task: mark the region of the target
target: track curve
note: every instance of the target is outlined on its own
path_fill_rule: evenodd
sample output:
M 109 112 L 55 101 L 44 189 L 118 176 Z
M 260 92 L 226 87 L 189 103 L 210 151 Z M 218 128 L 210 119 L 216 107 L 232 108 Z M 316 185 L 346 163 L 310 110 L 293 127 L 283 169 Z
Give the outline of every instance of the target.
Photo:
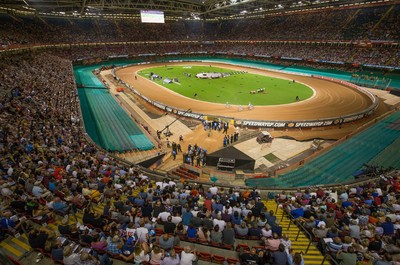
M 324 119 L 344 116 L 360 112 L 365 110 L 373 104 L 372 100 L 365 94 L 357 90 L 341 84 L 330 81 L 310 77 L 251 68 L 242 66 L 221 63 L 199 62 L 182 62 L 178 63 L 167 63 L 169 65 L 177 65 L 181 66 L 190 65 L 209 65 L 226 68 L 239 71 L 247 71 L 251 73 L 292 80 L 306 84 L 315 90 L 314 96 L 309 99 L 291 104 L 268 106 L 257 106 L 252 110 L 245 109 L 239 113 L 237 106 L 231 106 L 231 108 L 226 108 L 225 104 L 211 103 L 188 98 L 174 92 L 138 75 L 135 81 L 135 73 L 146 68 L 166 65 L 166 63 L 155 63 L 144 65 L 137 65 L 119 69 L 114 74 L 123 81 L 129 84 L 143 95 L 151 99 L 165 104 L 166 105 L 184 110 L 190 108 L 196 113 L 201 113 L 205 115 L 225 116 L 240 119 L 265 120 L 285 120 L 289 121 L 298 120 L 309 120 Z

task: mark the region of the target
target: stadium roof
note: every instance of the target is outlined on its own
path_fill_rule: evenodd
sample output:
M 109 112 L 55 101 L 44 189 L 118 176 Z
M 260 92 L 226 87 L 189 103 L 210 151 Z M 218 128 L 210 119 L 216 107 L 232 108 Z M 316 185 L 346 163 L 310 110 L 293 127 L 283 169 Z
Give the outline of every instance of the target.
M 281 11 L 300 10 L 323 7 L 344 6 L 358 5 L 364 3 L 372 3 L 365 0 L 134 0 L 33 0 L 2 0 L 0 3 L 0 12 L 5 12 L 12 15 L 34 14 L 37 16 L 56 16 L 87 17 L 111 15 L 120 15 L 139 16 L 139 10 L 159 10 L 164 11 L 166 16 L 170 17 L 186 19 L 200 19 L 231 18 L 262 15 Z M 389 2 L 389 0 L 378 0 L 373 3 L 382 3 Z

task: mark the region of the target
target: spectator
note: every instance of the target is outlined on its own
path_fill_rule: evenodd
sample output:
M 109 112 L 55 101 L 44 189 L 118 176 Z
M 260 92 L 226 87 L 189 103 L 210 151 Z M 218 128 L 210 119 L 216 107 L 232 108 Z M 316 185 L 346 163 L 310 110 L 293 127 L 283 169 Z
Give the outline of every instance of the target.
M 241 263 L 246 264 L 250 264 L 255 263 L 253 264 L 258 264 L 259 260 L 260 259 L 258 255 L 257 256 L 256 248 L 251 248 L 251 249 L 250 253 L 241 253 L 240 255 L 240 259 Z
M 72 246 L 68 245 L 64 247 L 63 252 L 63 263 L 66 265 L 73 265 L 77 264 L 79 259 L 80 259 L 79 254 L 71 252 L 73 251 Z
M 390 236 L 394 235 L 394 226 L 390 217 L 386 217 L 385 221 L 386 222 L 382 223 L 383 233 L 384 235 L 388 235 Z
M 159 239 L 159 244 L 160 248 L 166 251 L 170 251 L 174 246 L 174 237 L 171 236 L 167 234 L 163 234 Z
M 37 249 L 44 249 L 45 247 L 45 245 L 48 239 L 54 238 L 54 235 L 48 232 L 43 228 L 39 228 L 41 229 L 33 229 L 29 235 L 28 238 L 29 244 L 32 248 Z
M 62 244 L 60 239 L 57 239 L 55 244 L 51 250 L 51 256 L 53 260 L 63 261 L 63 251 Z
M 143 262 L 149 262 L 150 258 L 149 254 L 149 248 L 147 244 L 148 243 L 143 242 L 137 244 L 133 253 L 131 253 L 131 255 L 127 257 L 123 256 L 120 256 L 126 261 L 132 261 L 133 259 L 134 264 L 140 264 Z
M 182 252 L 181 255 L 180 265 L 191 265 L 197 260 L 196 251 L 197 250 L 192 249 L 188 246 L 186 246 Z
M 235 240 L 235 233 L 233 229 L 231 223 L 228 222 L 226 227 L 222 232 L 222 243 L 225 245 L 232 245 L 233 247 Z
M 281 244 L 281 241 L 276 233 L 274 233 L 272 238 L 268 239 L 268 238 L 264 240 L 265 249 L 272 251 L 276 251 L 278 250 L 280 245 L 285 246 Z
M 280 244 L 277 250 L 272 253 L 272 257 L 274 261 L 274 264 L 279 265 L 286 265 L 288 262 L 288 255 L 285 251 L 285 246 L 281 244 Z
M 82 252 L 76 264 L 79 265 L 96 265 L 98 262 L 97 258 L 96 258 L 88 253 L 86 252 Z
M 187 230 L 187 238 L 190 239 L 195 240 L 197 237 L 197 230 L 192 223 L 190 223 Z
M 249 233 L 249 228 L 248 228 L 246 223 L 244 222 L 243 221 L 240 225 L 239 227 L 239 225 L 235 225 L 235 232 L 237 236 L 242 237 L 247 236 Z M 271 231 L 271 235 L 272 237 L 272 233 Z
M 339 265 L 351 265 L 356 264 L 357 260 L 357 256 L 354 252 L 354 251 L 353 247 L 349 247 L 347 252 L 344 252 L 340 250 L 337 252 L 336 259 L 340 261 Z
M 170 252 L 169 250 L 169 254 L 167 254 L 165 258 L 162 260 L 161 265 L 179 265 L 180 263 L 180 258 L 178 254 L 176 254 L 174 249 L 173 248 Z
M 116 235 L 111 238 L 109 237 L 107 241 L 107 251 L 113 254 L 120 254 L 122 253 L 121 249 L 123 244 L 120 239 L 117 235 Z
M 211 242 L 218 243 L 222 243 L 222 232 L 220 232 L 220 229 L 218 225 L 215 225 L 213 230 L 211 230 L 210 239 L 211 237 Z
M 160 249 L 160 247 L 156 245 L 157 246 L 154 246 L 151 252 L 151 256 L 150 263 L 152 265 L 160 265 L 165 254 L 164 250 L 162 249 Z

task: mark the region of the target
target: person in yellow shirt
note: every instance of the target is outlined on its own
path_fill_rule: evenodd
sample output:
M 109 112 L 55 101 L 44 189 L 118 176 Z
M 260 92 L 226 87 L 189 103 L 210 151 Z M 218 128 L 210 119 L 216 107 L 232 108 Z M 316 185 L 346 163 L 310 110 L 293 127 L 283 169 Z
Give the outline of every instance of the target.
M 96 201 L 97 202 L 102 200 L 102 195 L 97 189 L 93 189 L 92 188 L 90 197 L 92 201 Z

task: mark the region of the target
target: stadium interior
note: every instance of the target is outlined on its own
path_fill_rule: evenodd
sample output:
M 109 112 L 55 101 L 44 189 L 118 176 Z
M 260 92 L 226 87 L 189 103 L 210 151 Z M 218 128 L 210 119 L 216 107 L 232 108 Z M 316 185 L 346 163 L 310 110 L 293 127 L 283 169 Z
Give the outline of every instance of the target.
M 400 265 L 400 2 L 388 0 L 176 0 L 1 0 L 0 5 L 0 220 L 0 264 L 52 264 L 81 265 L 140 264 L 147 265 L 232 264 L 311 265 L 315 264 L 368 265 Z M 230 73 L 198 73 L 202 76 L 240 77 L 248 72 L 279 78 L 285 74 L 288 85 L 306 79 L 320 79 L 321 87 L 310 87 L 314 92 L 310 100 L 292 96 L 293 103 L 276 107 L 277 112 L 299 106 L 310 112 L 323 112 L 335 97 L 336 111 L 324 118 L 269 118 L 274 108 L 265 108 L 265 119 L 251 117 L 261 106 L 234 106 L 226 100 L 226 104 L 204 105 L 196 91 L 191 100 L 172 93 L 166 96 L 156 81 L 180 85 L 180 80 L 194 76 L 162 77 L 152 72 L 148 77 L 139 75 L 143 69 L 162 65 L 168 71 L 176 65 L 188 69 L 191 65 L 226 66 Z M 262 86 L 249 92 L 255 96 L 266 95 L 271 88 Z M 350 94 L 331 93 L 335 83 L 354 93 Z M 337 114 L 347 104 L 358 110 L 348 114 Z M 361 106 L 356 96 L 364 99 L 367 106 Z M 317 93 L 327 94 L 326 98 L 318 98 Z

